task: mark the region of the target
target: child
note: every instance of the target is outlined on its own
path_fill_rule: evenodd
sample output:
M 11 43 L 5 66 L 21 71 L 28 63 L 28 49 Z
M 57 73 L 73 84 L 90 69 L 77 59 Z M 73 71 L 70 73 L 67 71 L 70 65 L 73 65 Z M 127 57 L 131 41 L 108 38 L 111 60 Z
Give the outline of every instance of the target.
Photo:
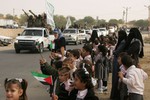
M 119 91 L 118 96 L 119 100 L 127 100 L 128 96 L 127 89 L 127 85 L 122 82 L 121 79 L 119 79 L 118 84 L 118 89 Z M 123 65 L 121 61 L 122 57 L 128 54 L 125 52 L 123 52 L 119 54 L 118 57 L 117 61 L 118 61 L 120 71 L 122 72 L 124 77 L 125 77 L 126 73 L 125 67 Z
M 74 89 L 70 92 L 69 99 L 67 100 L 99 100 L 97 96 L 96 97 L 93 89 L 93 85 L 91 81 L 91 78 L 88 72 L 84 67 L 84 69 L 82 68 L 83 69 L 78 69 L 74 72 L 73 76 L 74 74 L 74 80 L 75 78 L 73 85 L 74 85 Z M 52 100 L 58 100 L 57 96 L 55 95 L 54 94 L 54 99 Z
M 94 78 L 94 74 L 92 70 L 92 63 L 90 61 L 86 60 L 82 60 L 80 63 L 79 69 L 80 67 L 82 70 L 83 66 L 88 70 L 86 71 L 88 71 L 91 78 L 91 79 L 93 86 L 96 86 L 97 82 L 98 81 Z
M 67 58 L 63 61 L 63 63 L 62 67 L 66 66 L 64 67 L 69 67 L 70 69 L 70 78 L 73 79 L 73 72 L 77 69 L 74 63 L 75 63 L 73 58 L 71 57 L 69 57 Z
M 19 78 L 11 79 L 7 79 L 6 77 L 4 84 L 4 85 L 6 92 L 6 100 L 29 100 L 27 99 L 26 90 L 28 85 L 26 80 L 24 79 Z
M 59 76 L 57 80 L 56 78 L 56 81 L 54 83 L 54 89 L 53 93 L 56 94 L 56 95 L 53 95 L 53 98 L 57 95 L 58 97 L 58 100 L 69 100 L 68 97 L 69 99 L 69 94 L 71 90 L 71 86 L 70 88 L 71 82 L 70 84 L 71 80 L 69 79 L 70 77 L 70 72 L 69 74 L 70 69 L 67 67 L 63 67 L 58 70 Z
M 95 67 L 95 78 L 99 79 L 98 80 L 98 92 L 103 93 L 103 91 L 107 91 L 107 84 L 109 72 L 109 65 L 108 58 L 106 56 L 107 52 L 107 48 L 103 45 L 99 45 L 98 48 L 99 54 L 97 54 L 97 57 L 95 59 L 96 64 Z
M 79 65 L 81 60 L 80 59 L 80 55 L 79 50 L 75 49 L 74 49 L 70 52 L 73 58 L 75 63 L 75 67 L 78 68 L 79 68 Z
M 143 81 L 148 78 L 147 72 L 146 74 L 142 69 L 138 68 L 135 67 L 137 66 L 133 65 L 133 62 L 131 56 L 127 55 L 126 55 L 122 57 L 121 61 L 126 70 L 126 77 L 123 76 L 122 72 L 119 72 L 119 76 L 123 83 L 125 83 L 127 85 L 129 96 L 129 100 L 143 100 L 144 85 Z
M 82 58 L 83 56 L 84 60 L 89 60 L 92 64 L 91 52 L 92 54 L 92 49 L 91 45 L 87 44 L 83 46 L 82 51 Z
M 70 99 L 68 100 L 99 100 L 97 96 L 96 97 L 93 89 L 93 85 L 91 81 L 91 78 L 88 71 L 87 72 L 86 68 L 81 68 L 83 69 L 77 69 L 74 73 L 74 85 L 75 89 L 71 91 L 73 92 L 70 93 Z

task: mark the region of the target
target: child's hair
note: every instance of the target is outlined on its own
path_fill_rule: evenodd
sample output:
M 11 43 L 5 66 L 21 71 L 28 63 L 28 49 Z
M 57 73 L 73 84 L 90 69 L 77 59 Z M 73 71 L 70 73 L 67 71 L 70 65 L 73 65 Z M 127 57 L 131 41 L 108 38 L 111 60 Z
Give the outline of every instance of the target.
M 83 48 L 85 51 L 90 53 L 91 55 L 92 51 L 92 46 L 89 44 L 85 44 L 83 47 Z
M 92 63 L 88 60 L 82 60 L 80 63 L 79 68 L 83 68 L 83 64 L 84 66 L 87 70 L 88 71 L 90 76 L 92 77 L 93 76 L 92 67 Z
M 77 49 L 73 49 L 71 52 L 71 53 L 77 60 L 80 56 L 80 54 L 78 50 Z
M 108 49 L 103 45 L 99 45 L 98 48 L 101 53 L 102 51 L 102 56 L 106 56 L 107 52 L 108 54 Z
M 56 69 L 59 70 L 57 69 L 62 68 L 62 61 L 55 61 L 54 64 Z
M 66 52 L 66 57 L 69 57 L 69 52 L 70 54 L 72 50 L 70 49 L 69 48 Z
M 94 40 L 95 45 L 98 45 L 99 44 L 99 40 L 95 39 L 97 40 Z
M 127 55 L 124 55 L 121 60 L 122 64 L 126 66 L 125 67 L 129 68 L 132 64 L 133 66 L 133 58 L 132 60 L 131 56 Z
M 65 67 L 70 67 L 68 68 L 72 67 L 67 64 L 72 63 L 73 63 L 73 58 L 72 57 L 68 57 L 67 59 L 66 57 L 62 63 L 63 68 L 65 63 Z
M 74 79 L 76 75 L 80 80 L 81 82 L 86 84 L 85 87 L 85 88 L 90 89 L 94 88 L 93 87 L 93 84 L 92 83 L 90 74 L 86 71 L 88 70 L 86 70 L 82 68 L 81 69 L 77 69 L 73 74 Z
M 76 49 L 74 50 L 78 50 L 80 57 L 82 52 L 81 49 Z
M 70 69 L 69 67 L 63 67 L 59 69 L 58 72 L 63 73 L 61 74 L 67 73 L 71 70 Z
M 4 85 L 5 89 L 10 88 L 12 84 L 17 84 L 19 88 L 21 88 L 23 90 L 23 94 L 20 96 L 19 100 L 29 100 L 27 98 L 26 91 L 28 84 L 26 80 L 21 78 L 17 78 L 11 79 L 6 78 L 4 82 Z
M 122 52 L 120 53 L 119 53 L 118 57 L 122 58 L 123 56 L 127 55 L 127 52 Z

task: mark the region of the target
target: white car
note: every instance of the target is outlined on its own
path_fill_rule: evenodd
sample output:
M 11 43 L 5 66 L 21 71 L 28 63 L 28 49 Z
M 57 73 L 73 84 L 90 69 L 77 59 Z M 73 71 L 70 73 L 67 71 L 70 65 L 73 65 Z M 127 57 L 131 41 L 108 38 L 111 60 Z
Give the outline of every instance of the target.
M 92 32 L 92 30 L 85 30 L 86 34 L 86 38 L 85 41 L 88 42 L 90 40 Z
M 12 38 L 10 37 L 0 35 L 0 45 L 6 46 L 12 43 Z
M 105 28 L 99 28 L 99 31 L 102 33 L 100 34 L 104 36 L 108 35 L 108 30 Z
M 81 36 L 80 35 L 82 34 L 80 34 L 78 29 L 74 28 L 68 28 L 70 29 L 65 29 L 63 32 L 63 36 L 65 37 L 66 43 L 66 44 L 71 43 L 75 43 L 77 46 L 78 43 L 82 43 L 82 41 L 83 41 Z

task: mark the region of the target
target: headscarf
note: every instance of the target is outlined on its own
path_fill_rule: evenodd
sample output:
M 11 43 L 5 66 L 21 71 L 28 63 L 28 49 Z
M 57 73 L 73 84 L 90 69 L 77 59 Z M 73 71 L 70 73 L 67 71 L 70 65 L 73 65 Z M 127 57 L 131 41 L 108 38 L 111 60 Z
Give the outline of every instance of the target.
M 125 31 L 124 30 L 120 30 L 119 32 L 118 30 L 118 40 L 115 50 L 117 49 L 117 48 L 120 44 L 122 40 L 125 40 L 126 42 L 127 36 L 127 35 Z
M 133 38 L 137 39 L 141 42 L 142 46 L 141 51 L 139 54 L 139 58 L 140 56 L 142 58 L 144 55 L 143 48 L 144 44 L 143 41 L 142 36 L 138 28 L 131 28 L 129 34 L 127 38 L 127 41 L 125 49 L 127 50 L 129 47 Z
M 62 36 L 63 38 L 63 35 L 59 29 L 57 28 L 55 28 L 54 31 L 55 34 L 58 34 L 58 38 L 59 40 Z
M 98 39 L 99 39 L 98 34 L 96 30 L 93 30 L 91 37 L 91 39 L 90 39 L 93 44 L 95 40 Z

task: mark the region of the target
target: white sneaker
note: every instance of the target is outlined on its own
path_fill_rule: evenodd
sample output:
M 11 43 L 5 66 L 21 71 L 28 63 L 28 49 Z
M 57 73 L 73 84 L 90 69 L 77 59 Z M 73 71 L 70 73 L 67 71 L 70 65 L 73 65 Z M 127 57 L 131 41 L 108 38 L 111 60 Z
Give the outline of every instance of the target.
M 102 88 L 98 88 L 96 92 L 99 93 L 103 93 L 103 89 Z
M 103 91 L 107 91 L 107 87 L 103 86 L 102 87 Z

